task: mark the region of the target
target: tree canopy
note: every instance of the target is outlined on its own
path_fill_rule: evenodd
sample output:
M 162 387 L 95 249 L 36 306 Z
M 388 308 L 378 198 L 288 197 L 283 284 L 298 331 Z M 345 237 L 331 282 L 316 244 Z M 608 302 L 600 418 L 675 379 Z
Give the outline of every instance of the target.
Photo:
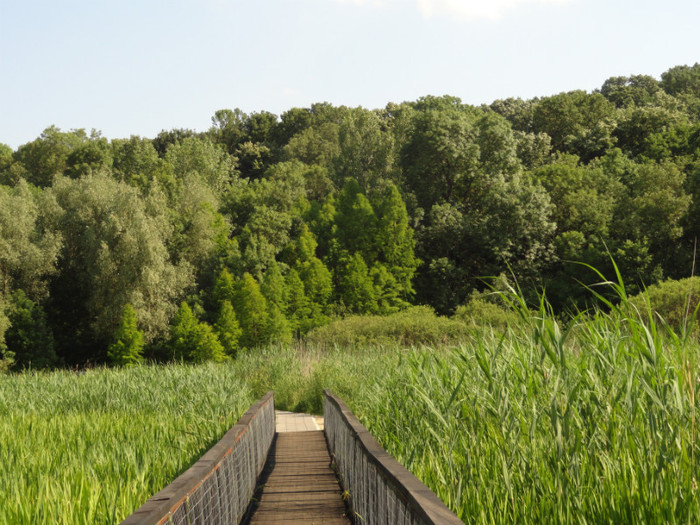
M 647 75 L 613 76 L 592 92 L 578 90 L 530 99 L 508 98 L 477 107 L 451 96 L 428 96 L 374 110 L 321 103 L 276 114 L 264 111 L 247 114 L 238 108 L 217 110 L 207 131 L 168 129 L 151 138 L 134 136 L 109 141 L 97 131 L 46 129 L 38 138 L 14 150 L 0 143 L 0 369 L 110 362 L 127 364 L 145 359 L 224 360 L 255 346 L 302 337 L 311 329 L 349 313 L 386 315 L 418 303 L 448 315 L 486 287 L 484 277 L 506 275 L 529 293 L 546 288 L 554 309 L 586 307 L 576 282 L 589 279 L 581 262 L 609 271 L 611 254 L 635 291 L 665 279 L 688 276 L 700 227 L 700 64 L 673 66 L 658 79 Z

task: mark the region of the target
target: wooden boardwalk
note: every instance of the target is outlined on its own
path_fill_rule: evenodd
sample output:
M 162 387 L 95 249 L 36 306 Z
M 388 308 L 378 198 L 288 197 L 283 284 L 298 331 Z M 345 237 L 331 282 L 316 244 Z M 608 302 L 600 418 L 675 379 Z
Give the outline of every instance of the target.
M 345 515 L 346 510 L 335 474 L 330 467 L 330 458 L 324 434 L 322 430 L 322 418 L 315 418 L 308 415 L 278 412 L 276 420 L 277 432 L 268 456 L 267 462 L 260 481 L 264 486 L 259 496 L 259 500 L 247 522 L 251 525 L 279 524 L 283 525 L 304 524 L 346 525 L 351 523 Z

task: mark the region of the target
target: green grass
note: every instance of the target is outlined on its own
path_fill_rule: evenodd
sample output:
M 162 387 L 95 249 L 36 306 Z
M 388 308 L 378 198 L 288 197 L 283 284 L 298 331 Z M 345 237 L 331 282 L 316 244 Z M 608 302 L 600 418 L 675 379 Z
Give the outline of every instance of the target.
M 506 297 L 521 320 L 502 327 L 467 328 L 460 344 L 412 347 L 335 347 L 321 340 L 310 348 L 271 348 L 245 353 L 229 364 L 148 366 L 122 370 L 98 369 L 79 375 L 68 372 L 0 376 L 0 523 L 113 523 L 121 520 L 200 456 L 257 397 L 274 388 L 277 408 L 320 413 L 322 389 L 328 387 L 344 398 L 384 447 L 418 476 L 467 523 L 700 523 L 700 434 L 697 418 L 700 407 L 700 350 L 689 319 L 683 332 L 674 332 L 655 317 L 627 303 L 622 284 L 613 284 L 623 301 L 608 314 L 589 312 L 563 323 L 550 313 L 544 298 L 537 312 L 526 309 L 516 293 Z

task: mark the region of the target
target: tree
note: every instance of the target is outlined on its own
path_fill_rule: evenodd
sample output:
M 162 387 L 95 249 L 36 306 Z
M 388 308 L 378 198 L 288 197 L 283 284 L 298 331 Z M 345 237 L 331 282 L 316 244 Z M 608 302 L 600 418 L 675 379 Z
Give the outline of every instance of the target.
M 696 97 L 700 97 L 700 63 L 695 63 L 693 66 L 681 65 L 673 67 L 661 75 L 661 86 L 668 94 L 676 96 L 679 95 L 690 95 Z
M 225 361 L 228 357 L 216 334 L 209 324 L 201 322 L 197 324 L 193 337 L 193 342 L 188 356 L 190 360 L 196 363 L 202 363 L 208 361 L 220 362 Z
M 332 174 L 337 187 L 341 187 L 345 180 L 350 177 L 358 182 L 363 192 L 367 192 L 381 181 L 389 178 L 393 169 L 394 151 L 394 143 L 393 136 L 382 129 L 382 123 L 376 113 L 362 108 L 358 108 L 347 111 L 339 127 L 338 134 L 339 151 L 337 156 L 333 159 L 333 167 Z
M 32 191 L 27 182 L 21 181 L 13 188 L 0 186 L 0 297 L 8 298 L 15 289 L 22 289 L 33 299 L 44 299 L 47 293 L 47 279 L 56 272 L 57 259 L 62 243 L 60 234 L 47 227 L 43 215 L 55 209 L 55 201 L 43 193 Z
M 72 151 L 87 141 L 88 137 L 84 130 L 80 129 L 69 132 L 61 132 L 59 128 L 52 126 L 43 131 L 39 138 L 18 148 L 14 156 L 15 161 L 22 165 L 27 181 L 39 187 L 46 187 L 51 185 L 55 176 L 64 174 L 68 164 L 68 158 Z
M 404 175 L 407 189 L 415 195 L 419 206 L 424 209 L 429 209 L 435 204 L 463 198 L 477 171 L 479 163 L 479 147 L 476 141 L 478 130 L 474 113 L 462 107 L 449 104 L 444 108 L 419 111 L 414 115 L 412 132 L 400 151 L 400 162 Z
M 268 342 L 282 344 L 289 344 L 292 340 L 292 329 L 289 322 L 283 312 L 274 305 L 269 309 L 269 313 L 265 330 L 265 341 Z
M 161 166 L 162 162 L 151 140 L 132 135 L 129 139 L 117 139 L 112 141 L 113 173 L 118 179 L 137 187 L 145 187 L 150 179 Z
M 290 160 L 296 159 L 308 165 L 316 165 L 331 169 L 333 161 L 340 153 L 339 136 L 339 124 L 334 122 L 326 122 L 317 126 L 306 128 L 291 138 L 287 144 L 283 149 L 283 158 Z
M 0 295 L 0 373 L 7 372 L 14 364 L 14 353 L 8 350 L 5 340 L 5 334 L 7 329 L 10 325 L 10 322 L 6 315 L 5 310 L 6 308 L 4 298 Z
M 169 346 L 173 360 L 187 360 L 199 363 L 207 361 L 221 361 L 227 358 L 223 347 L 219 341 L 211 326 L 198 320 L 187 303 L 183 301 L 171 324 Z
M 264 274 L 261 286 L 261 291 L 266 300 L 268 305 L 274 305 L 282 312 L 286 311 L 289 300 L 289 294 L 285 283 L 285 279 L 281 272 L 279 264 L 274 260 L 268 267 Z
M 198 323 L 198 320 L 187 303 L 183 301 L 180 306 L 170 325 L 170 336 L 168 346 L 173 360 L 180 361 L 186 359 L 191 351 L 194 345 Z
M 242 331 L 237 319 L 232 304 L 227 300 L 222 301 L 216 323 L 214 327 L 216 333 L 225 353 L 231 357 L 235 357 L 238 349 L 238 344 Z
M 342 265 L 340 271 L 339 285 L 337 290 L 338 300 L 346 307 L 349 312 L 361 314 L 373 313 L 377 310 L 376 293 L 367 265 L 359 253 L 355 253 L 341 261 Z
M 601 94 L 614 104 L 618 108 L 624 108 L 634 106 L 638 106 L 653 105 L 656 100 L 655 95 L 662 91 L 658 81 L 652 77 L 647 75 L 633 75 L 629 77 L 619 76 L 608 78 L 604 83 L 600 90 Z
M 212 290 L 212 298 L 215 309 L 219 310 L 225 301 L 231 302 L 234 300 L 235 292 L 235 285 L 233 277 L 228 270 L 225 268 L 221 270 Z
M 138 328 L 137 315 L 135 310 L 131 304 L 127 303 L 124 307 L 121 323 L 115 334 L 115 341 L 108 347 L 108 356 L 113 364 L 121 366 L 127 366 L 139 364 L 143 361 L 143 355 L 144 339 L 143 334 Z
M 614 143 L 611 134 L 614 129 L 615 113 L 615 107 L 602 94 L 598 93 L 589 94 L 584 91 L 578 90 L 541 99 L 533 111 L 533 132 L 545 132 L 551 137 L 553 148 L 558 151 L 576 154 L 584 160 L 587 161 L 604 154 Z
M 305 294 L 304 285 L 298 273 L 295 269 L 291 269 L 287 274 L 285 280 L 285 285 L 288 299 L 287 303 L 286 316 L 289 320 L 293 331 L 304 333 L 304 328 L 311 316 L 311 310 L 308 299 Z
M 54 340 L 52 331 L 48 324 L 46 315 L 41 305 L 28 298 L 22 290 L 17 290 L 10 297 L 7 315 L 9 326 L 5 334 L 6 347 L 13 352 L 15 360 L 15 367 L 25 368 L 30 367 L 34 369 L 46 368 L 56 365 L 58 360 L 54 347 Z
M 269 314 L 267 302 L 261 292 L 258 283 L 250 274 L 246 272 L 236 286 L 233 304 L 242 332 L 240 339 L 240 343 L 242 347 L 249 348 L 259 346 L 267 342 Z
M 73 178 L 77 178 L 92 172 L 104 169 L 111 169 L 113 162 L 112 153 L 112 149 L 107 139 L 100 137 L 99 133 L 93 132 L 88 140 L 74 147 L 67 157 L 66 164 L 65 175 Z
M 168 323 L 177 308 L 175 302 L 192 283 L 193 272 L 187 263 L 173 264 L 166 246 L 171 232 L 164 210 L 156 205 L 150 206 L 134 188 L 111 178 L 108 174 L 100 173 L 75 180 L 59 178 L 49 192 L 60 206 L 49 217 L 52 227 L 64 238 L 58 266 L 60 272 L 52 281 L 49 311 L 59 349 L 70 362 L 106 358 L 106 348 L 112 341 L 122 318 L 124 306 L 129 302 L 136 310 L 146 343 L 150 342 L 167 332 Z
M 412 229 L 409 225 L 408 215 L 403 201 L 396 186 L 390 183 L 376 200 L 375 208 L 378 220 L 374 242 L 377 248 L 380 261 L 384 263 L 386 270 L 392 275 L 398 297 L 404 302 L 412 298 L 414 292 L 412 284 L 412 280 L 419 262 L 414 253 L 415 245 Z
M 244 139 L 246 134 L 245 123 L 247 116 L 242 110 L 235 108 L 234 110 L 226 109 L 217 110 L 212 118 L 212 126 L 208 132 L 215 142 L 224 146 L 230 154 L 233 154 L 236 148 Z
M 208 187 L 217 192 L 222 192 L 229 186 L 236 175 L 236 159 L 228 154 L 222 147 L 205 138 L 193 137 L 187 137 L 180 142 L 172 144 L 167 149 L 164 160 L 173 167 L 175 178 L 183 180 L 188 176 L 195 176 L 205 182 Z
M 336 227 L 335 236 L 341 248 L 351 253 L 359 252 L 370 261 L 376 253 L 375 239 L 377 224 L 377 219 L 371 203 L 363 193 L 358 182 L 353 179 L 348 179 L 345 184 L 337 199 L 334 221 Z

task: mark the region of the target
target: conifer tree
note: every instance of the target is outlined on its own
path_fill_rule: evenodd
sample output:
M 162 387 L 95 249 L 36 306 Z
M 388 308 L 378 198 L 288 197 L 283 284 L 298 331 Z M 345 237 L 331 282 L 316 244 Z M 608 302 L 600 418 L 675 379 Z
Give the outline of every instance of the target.
M 401 299 L 400 294 L 402 288 L 397 282 L 393 274 L 389 271 L 385 265 L 378 263 L 370 269 L 370 275 L 375 291 L 377 306 L 377 313 L 381 315 L 386 315 L 397 312 L 402 308 L 409 306 L 409 304 Z
M 237 284 L 233 304 L 242 332 L 240 343 L 242 347 L 250 348 L 264 344 L 267 340 L 267 331 L 269 313 L 266 299 L 262 294 L 259 286 L 257 282 L 250 274 L 246 272 Z
M 171 325 L 171 334 L 169 345 L 174 360 L 185 360 L 197 362 L 211 361 L 221 361 L 227 358 L 225 351 L 212 327 L 206 323 L 199 321 L 187 303 L 183 301 Z
M 414 253 L 415 245 L 412 228 L 410 227 L 406 207 L 397 188 L 393 183 L 389 183 L 375 203 L 375 210 L 379 218 L 374 241 L 380 259 L 394 278 L 394 284 L 399 297 L 404 300 L 410 299 L 414 292 L 412 284 L 412 280 L 419 262 Z
M 199 363 L 210 361 L 220 362 L 226 360 L 228 357 L 216 334 L 210 325 L 201 321 L 197 325 L 192 335 L 192 343 L 188 353 L 187 357 L 194 362 Z
M 289 322 L 285 316 L 284 313 L 279 310 L 276 305 L 272 305 L 269 310 L 268 320 L 265 332 L 265 337 L 267 342 L 286 344 L 290 343 L 292 340 L 292 329 Z
M 287 291 L 285 284 L 285 279 L 281 272 L 279 264 L 275 261 L 269 265 L 263 277 L 261 287 L 261 291 L 269 306 L 274 305 L 281 311 L 286 311 L 288 302 Z
M 372 205 L 362 192 L 358 182 L 349 178 L 338 197 L 336 208 L 335 221 L 336 230 L 335 237 L 342 248 L 351 254 L 358 252 L 362 254 L 365 259 L 370 260 L 374 259 L 376 253 L 375 240 L 377 221 Z
M 228 270 L 225 268 L 221 270 L 212 290 L 212 297 L 215 308 L 220 308 L 220 305 L 225 301 L 232 302 L 235 294 L 235 285 L 233 277 Z
M 143 360 L 142 354 L 144 343 L 143 333 L 138 329 L 137 316 L 136 312 L 132 305 L 128 303 L 124 307 L 121 322 L 116 333 L 115 342 L 110 345 L 108 349 L 108 356 L 113 363 L 120 366 L 130 366 L 138 364 Z
M 215 330 L 219 340 L 226 354 L 234 358 L 238 348 L 239 339 L 242 332 L 234 311 L 233 307 L 229 301 L 226 300 L 221 303 L 221 306 L 215 326 Z
M 195 342 L 195 335 L 198 325 L 198 321 L 188 304 L 183 301 L 171 324 L 169 346 L 173 360 L 183 360 L 187 358 Z
M 285 281 L 288 297 L 288 302 L 286 314 L 290 322 L 292 329 L 296 332 L 303 331 L 302 328 L 307 322 L 311 313 L 309 306 L 309 302 L 305 294 L 304 285 L 298 273 L 295 269 L 291 269 L 286 276 Z
M 344 261 L 340 278 L 339 295 L 339 299 L 350 312 L 363 314 L 368 313 L 374 313 L 377 309 L 376 294 L 375 289 L 366 264 L 362 257 L 359 253 L 355 253 Z

